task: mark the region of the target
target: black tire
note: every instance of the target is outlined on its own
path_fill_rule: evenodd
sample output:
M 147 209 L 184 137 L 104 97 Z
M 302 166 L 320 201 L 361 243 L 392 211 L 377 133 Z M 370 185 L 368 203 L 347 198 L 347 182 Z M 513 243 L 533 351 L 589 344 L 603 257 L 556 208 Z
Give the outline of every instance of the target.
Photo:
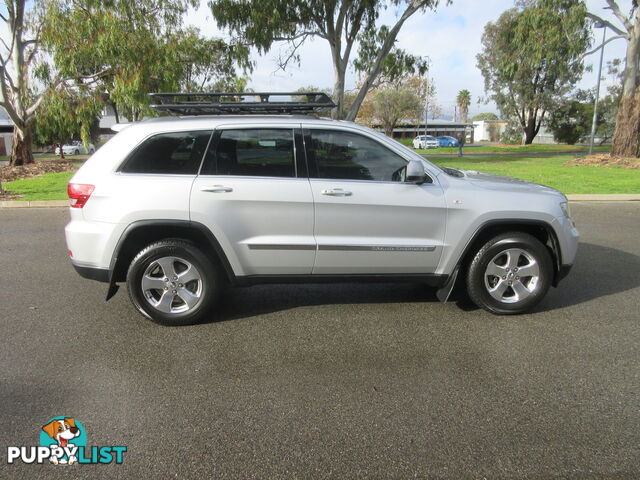
M 129 267 L 127 274 L 127 288 L 130 299 L 139 312 L 156 323 L 169 326 L 191 325 L 202 321 L 207 318 L 215 304 L 223 283 L 220 271 L 210 257 L 205 254 L 191 242 L 177 239 L 168 239 L 153 243 L 145 248 L 135 256 Z M 151 302 L 160 300 L 163 294 L 163 289 L 143 290 L 142 279 L 148 268 L 156 268 L 156 273 L 150 271 L 149 275 L 161 275 L 153 278 L 164 285 L 172 284 L 164 281 L 162 270 L 157 268 L 158 260 L 164 261 L 167 257 L 178 259 L 171 264 L 175 269 L 176 277 L 171 292 L 177 292 L 192 293 L 191 299 L 197 298 L 192 306 L 188 306 L 179 293 L 173 296 L 173 301 L 169 302 L 168 309 L 174 309 L 174 304 L 178 304 L 175 312 L 164 312 L 153 306 Z M 189 265 L 195 267 L 198 278 L 184 285 L 180 284 L 177 276 L 186 271 L 179 272 L 177 267 Z M 188 307 L 184 312 L 178 310 Z
M 543 299 L 551 284 L 553 277 L 553 262 L 547 247 L 532 235 L 520 232 L 509 232 L 490 239 L 477 251 L 468 268 L 466 279 L 467 292 L 472 302 L 481 308 L 495 314 L 519 314 L 529 311 Z M 517 266 L 509 268 L 508 260 L 518 257 Z M 526 273 L 537 271 L 530 268 L 534 263 L 537 268 L 538 276 L 526 276 Z M 490 273 L 490 269 L 505 273 L 501 277 Z M 518 271 L 525 271 L 521 280 Z M 523 294 L 520 300 L 516 288 Z M 488 269 L 490 262 L 494 264 L 494 268 Z M 500 285 L 507 290 L 501 293 Z M 490 293 L 489 288 L 494 290 L 494 294 Z M 526 287 L 526 293 L 522 288 Z
M 80 153 L 78 149 L 77 148 L 74 152 L 74 155 L 79 155 Z

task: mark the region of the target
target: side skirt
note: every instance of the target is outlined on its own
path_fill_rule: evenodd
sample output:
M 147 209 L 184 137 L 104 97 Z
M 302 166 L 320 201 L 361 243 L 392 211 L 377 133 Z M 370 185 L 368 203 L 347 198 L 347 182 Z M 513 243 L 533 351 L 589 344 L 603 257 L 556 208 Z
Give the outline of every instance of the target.
M 257 275 L 241 276 L 235 277 L 236 285 L 241 286 L 249 286 L 263 284 L 281 284 L 302 283 L 311 284 L 340 283 L 411 283 L 423 283 L 432 287 L 443 287 L 447 282 L 450 276 L 441 274 L 344 274 L 342 275 L 310 274 L 308 275 Z

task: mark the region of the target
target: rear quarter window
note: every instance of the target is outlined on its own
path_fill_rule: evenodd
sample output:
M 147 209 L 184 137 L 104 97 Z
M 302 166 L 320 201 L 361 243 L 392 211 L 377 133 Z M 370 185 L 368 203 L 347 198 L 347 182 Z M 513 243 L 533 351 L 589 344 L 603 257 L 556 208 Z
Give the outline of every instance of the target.
M 196 175 L 198 171 L 211 136 L 212 131 L 203 131 L 175 132 L 154 135 L 143 141 L 127 158 L 119 170 L 124 173 L 163 174 L 173 174 Z

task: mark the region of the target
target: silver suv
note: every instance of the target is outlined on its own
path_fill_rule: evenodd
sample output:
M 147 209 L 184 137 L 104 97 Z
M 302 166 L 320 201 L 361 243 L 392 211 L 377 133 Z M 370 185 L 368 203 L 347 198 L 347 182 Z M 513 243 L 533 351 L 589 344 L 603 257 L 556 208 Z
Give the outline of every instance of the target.
M 215 95 L 196 96 L 156 95 L 156 108 L 182 116 L 162 117 L 125 126 L 81 167 L 69 184 L 71 222 L 66 226 L 66 238 L 72 264 L 81 276 L 109 283 L 107 299 L 114 295 L 120 282 L 126 282 L 131 301 L 143 315 L 161 324 L 191 324 L 212 315 L 223 287 L 271 283 L 363 281 L 411 281 L 437 288 L 439 298 L 445 302 L 455 285 L 464 286 L 472 302 L 495 314 L 514 314 L 531 310 L 569 271 L 575 258 L 579 237 L 569 213 L 567 197 L 552 188 L 504 177 L 439 167 L 395 141 L 375 131 L 352 123 L 297 114 L 331 104 L 323 94 L 310 94 L 299 102 L 276 101 L 268 94 L 249 94 L 226 99 Z M 252 95 L 259 95 L 259 102 L 247 102 Z

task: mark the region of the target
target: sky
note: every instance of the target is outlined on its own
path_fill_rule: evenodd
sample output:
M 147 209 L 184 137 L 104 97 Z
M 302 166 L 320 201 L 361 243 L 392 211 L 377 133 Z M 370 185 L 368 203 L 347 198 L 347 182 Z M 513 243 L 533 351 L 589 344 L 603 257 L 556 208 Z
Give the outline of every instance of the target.
M 398 36 L 396 45 L 414 55 L 427 56 L 430 60 L 430 76 L 436 85 L 438 101 L 444 111 L 443 118 L 452 119 L 456 95 L 460 89 L 467 89 L 471 92 L 473 101 L 470 107 L 470 115 L 488 111 L 497 112 L 495 105 L 478 100 L 486 96 L 482 76 L 476 65 L 476 56 L 482 47 L 480 41 L 486 23 L 497 20 L 502 12 L 514 6 L 514 0 L 454 0 L 450 6 L 441 6 L 434 12 L 417 13 L 406 22 Z M 296 90 L 302 86 L 314 85 L 323 88 L 331 88 L 333 84 L 333 72 L 329 49 L 325 39 L 315 39 L 306 43 L 300 51 L 301 64 L 289 66 L 286 71 L 279 70 L 276 61 L 280 53 L 286 52 L 287 44 L 277 44 L 267 53 L 262 55 L 252 54 L 256 64 L 248 85 L 256 91 L 283 91 Z M 189 12 L 185 23 L 198 27 L 204 35 L 229 38 L 228 33 L 220 30 L 213 19 L 206 0 L 201 0 L 200 7 Z M 606 62 L 615 58 L 624 58 L 625 40 L 616 40 L 606 45 L 604 60 L 602 94 L 613 80 L 606 75 Z M 591 88 L 596 85 L 599 54 L 594 54 L 586 58 L 586 65 L 593 65 L 593 72 L 586 72 L 578 86 L 580 88 Z M 606 0 L 586 0 L 589 11 L 619 24 L 611 12 L 605 9 Z M 381 15 L 380 22 L 389 25 L 395 23 L 397 11 L 391 8 Z M 347 90 L 355 87 L 356 75 L 350 70 L 347 80 Z M 602 42 L 602 29 L 594 29 L 594 47 Z M 631 7 L 631 0 L 618 0 L 623 12 L 628 13 Z M 614 35 L 609 28 L 607 36 Z

